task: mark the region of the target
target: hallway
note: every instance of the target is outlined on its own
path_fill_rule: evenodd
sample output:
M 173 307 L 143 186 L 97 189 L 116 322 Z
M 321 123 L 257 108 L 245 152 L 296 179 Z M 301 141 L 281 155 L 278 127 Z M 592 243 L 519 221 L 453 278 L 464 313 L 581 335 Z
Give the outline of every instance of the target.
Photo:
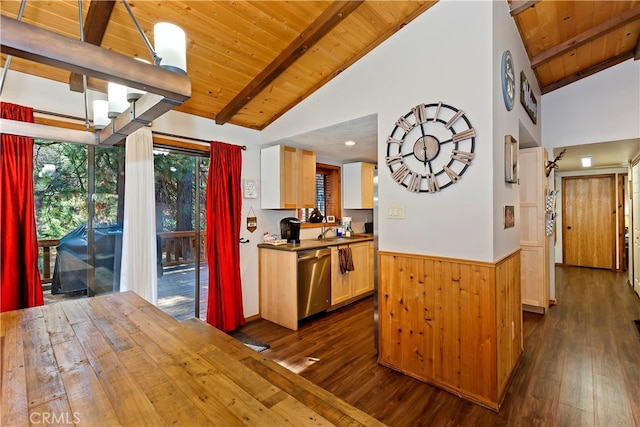
M 501 409 L 498 414 L 377 364 L 373 340 L 373 304 L 371 298 L 304 323 L 296 333 L 261 319 L 244 326 L 243 331 L 271 345 L 263 354 L 324 388 L 389 425 L 396 426 L 422 425 L 429 426 L 455 425 L 464 426 L 516 425 L 577 426 L 640 426 L 640 337 L 632 320 L 640 318 L 640 301 L 628 285 L 626 274 L 603 270 L 572 267 L 556 267 L 556 294 L 558 305 L 551 307 L 545 316 L 525 312 L 523 316 L 524 344 L 525 351 Z

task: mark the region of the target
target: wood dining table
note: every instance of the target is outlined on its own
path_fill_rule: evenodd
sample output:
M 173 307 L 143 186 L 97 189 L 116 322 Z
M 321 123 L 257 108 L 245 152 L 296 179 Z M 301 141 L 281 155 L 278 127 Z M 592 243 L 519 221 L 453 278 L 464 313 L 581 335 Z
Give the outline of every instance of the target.
M 257 352 L 247 347 L 227 334 L 195 318 L 180 323 L 132 291 L 53 303 L 38 307 L 6 312 L 0 315 L 1 361 L 1 426 L 40 425 L 123 426 L 154 425 L 197 426 L 214 425 L 231 426 L 382 425 L 379 421 Z

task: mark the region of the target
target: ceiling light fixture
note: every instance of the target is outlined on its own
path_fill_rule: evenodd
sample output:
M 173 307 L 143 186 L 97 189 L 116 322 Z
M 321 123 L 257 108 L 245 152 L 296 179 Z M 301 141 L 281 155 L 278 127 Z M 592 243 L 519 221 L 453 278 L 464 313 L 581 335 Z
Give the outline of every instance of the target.
M 129 107 L 129 103 L 127 100 L 127 87 L 112 82 L 108 82 L 108 117 L 111 119 L 118 117 L 121 113 Z
M 586 157 L 581 157 L 581 161 L 582 167 L 591 167 L 592 162 L 591 164 L 592 157 L 590 156 L 584 156 Z
M 160 66 L 171 71 L 183 74 L 186 74 L 186 38 L 184 30 L 173 24 L 165 22 L 161 22 L 154 25 L 154 33 L 155 49 L 157 54 L 161 59 Z
M 350 140 L 343 143 L 347 146 L 352 146 L 356 145 L 356 142 L 351 140 Z
M 148 92 L 131 87 L 127 87 L 127 102 L 131 103 L 139 99 L 145 94 Z M 150 62 L 146 60 L 139 58 L 136 57 L 135 60 L 143 63 L 150 64 Z
M 35 138 L 46 139 L 90 145 L 113 145 L 165 113 L 182 104 L 191 97 L 191 80 L 186 74 L 143 63 L 100 47 L 25 23 L 0 14 L 0 47 L 2 53 L 107 81 L 148 92 L 131 104 L 98 133 L 61 128 L 51 126 L 5 119 L 0 119 L 0 126 L 4 133 Z
M 103 130 L 110 122 L 109 115 L 108 117 L 109 104 L 107 100 L 93 100 L 93 126 L 95 131 Z

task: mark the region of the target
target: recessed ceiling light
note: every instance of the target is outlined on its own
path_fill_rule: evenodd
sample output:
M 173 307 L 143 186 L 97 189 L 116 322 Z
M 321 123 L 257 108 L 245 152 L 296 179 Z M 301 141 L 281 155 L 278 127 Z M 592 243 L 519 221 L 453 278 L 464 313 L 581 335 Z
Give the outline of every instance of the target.
M 591 167 L 591 156 L 587 156 L 585 157 L 581 157 L 581 161 L 582 167 Z
M 356 145 L 356 142 L 351 140 L 347 141 L 344 144 L 348 146 L 351 146 Z

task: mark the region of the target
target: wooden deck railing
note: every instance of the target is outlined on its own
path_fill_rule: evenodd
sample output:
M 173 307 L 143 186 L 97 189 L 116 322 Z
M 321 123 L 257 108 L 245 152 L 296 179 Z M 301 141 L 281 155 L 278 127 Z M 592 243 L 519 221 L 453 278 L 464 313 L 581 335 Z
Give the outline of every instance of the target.
M 206 232 L 200 232 L 200 245 L 196 245 L 195 231 L 175 231 L 177 232 L 156 233 L 160 239 L 160 243 L 162 255 L 162 265 L 165 267 L 194 263 L 196 258 L 196 246 L 199 246 L 200 254 L 200 261 L 207 261 L 205 246 L 206 238 Z
M 176 232 L 168 232 L 158 233 L 160 247 L 158 252 L 161 254 L 162 263 L 163 267 L 174 266 L 195 263 L 195 231 L 178 231 Z M 38 240 L 39 254 L 39 264 L 41 267 L 41 280 L 42 284 L 51 284 L 52 278 L 57 252 L 55 248 L 60 241 L 56 239 Z M 205 248 L 206 236 L 206 232 L 201 232 L 200 245 L 200 261 L 207 261 Z
M 52 282 L 53 267 L 55 263 L 55 257 L 56 253 L 55 246 L 57 246 L 60 240 L 54 239 L 47 240 L 38 240 L 39 254 L 39 261 L 42 260 L 42 264 L 41 279 L 42 284 L 48 284 Z

